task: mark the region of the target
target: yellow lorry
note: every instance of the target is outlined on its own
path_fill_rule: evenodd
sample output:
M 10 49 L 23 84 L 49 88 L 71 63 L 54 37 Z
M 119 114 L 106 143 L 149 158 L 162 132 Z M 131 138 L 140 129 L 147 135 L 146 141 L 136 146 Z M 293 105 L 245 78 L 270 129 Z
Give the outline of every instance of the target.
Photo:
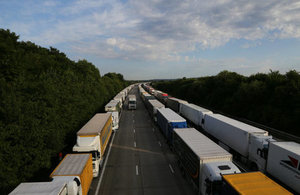
M 271 179 L 262 173 L 260 172 L 250 172 L 248 173 L 243 173 L 235 174 L 223 175 L 223 179 L 228 185 L 228 194 L 233 194 L 250 195 L 257 194 L 268 195 L 266 194 L 273 195 L 289 195 L 293 194 L 291 193 Z
M 64 158 L 55 169 L 51 174 L 52 181 L 48 182 L 25 182 L 18 185 L 9 195 L 22 195 L 26 194 L 35 195 L 41 194 L 62 195 L 87 195 L 93 178 L 92 155 L 87 153 L 88 154 L 67 154 Z
M 77 133 L 77 140 L 76 144 L 73 148 L 73 152 L 82 153 L 92 153 L 93 159 L 93 176 L 96 177 L 99 175 L 99 169 L 104 159 L 104 155 L 110 139 L 112 132 L 112 113 L 98 113 L 91 118 Z

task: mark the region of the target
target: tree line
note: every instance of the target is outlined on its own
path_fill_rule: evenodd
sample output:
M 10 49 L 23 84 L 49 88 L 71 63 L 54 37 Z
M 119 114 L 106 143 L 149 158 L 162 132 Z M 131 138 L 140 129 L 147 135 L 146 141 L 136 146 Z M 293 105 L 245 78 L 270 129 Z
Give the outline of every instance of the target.
M 0 189 L 1 193 L 7 194 L 21 182 L 30 181 L 39 181 L 47 179 L 53 169 L 57 165 L 58 153 L 62 152 L 66 153 L 71 151 L 71 147 L 76 143 L 76 132 L 97 112 L 104 111 L 104 105 L 120 91 L 128 85 L 121 74 L 113 73 L 108 73 L 101 77 L 99 70 L 91 63 L 85 60 L 81 60 L 75 62 L 67 58 L 65 54 L 54 48 L 45 48 L 38 46 L 31 42 L 18 41 L 19 37 L 14 33 L 8 30 L 0 29 L 0 183 L 1 181 Z
M 281 74 L 277 71 L 271 71 L 267 74 L 259 73 L 247 77 L 233 72 L 223 71 L 215 76 L 211 76 L 196 78 L 186 78 L 170 81 L 154 82 L 153 86 L 158 89 L 166 92 L 170 95 L 190 102 L 206 108 L 216 110 L 231 115 L 249 120 L 298 136 L 300 136 L 300 76 L 299 72 L 292 70 L 285 74 Z

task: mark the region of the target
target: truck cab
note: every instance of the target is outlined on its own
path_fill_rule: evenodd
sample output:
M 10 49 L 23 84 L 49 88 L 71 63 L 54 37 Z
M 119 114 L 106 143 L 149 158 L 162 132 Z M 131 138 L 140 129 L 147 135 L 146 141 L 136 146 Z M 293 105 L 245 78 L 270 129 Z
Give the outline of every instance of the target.
M 273 136 L 260 135 L 252 134 L 251 136 L 250 134 L 249 149 L 249 159 L 252 163 L 250 166 L 250 167 L 253 171 L 257 171 L 258 170 L 264 172 L 266 169 L 266 164 L 268 155 L 269 143 L 276 141 L 271 137 Z
M 200 188 L 199 192 L 204 195 L 207 194 L 222 194 L 223 187 L 224 184 L 222 180 L 222 175 L 229 174 L 233 174 L 240 173 L 240 170 L 230 161 L 227 161 L 223 162 L 215 162 L 205 163 L 203 166 L 202 170 L 202 174 L 200 177 L 199 183 Z
M 101 163 L 100 160 L 100 144 L 99 140 L 100 140 L 99 136 L 89 137 L 79 137 L 78 135 L 76 144 L 73 148 L 73 152 L 80 153 L 91 153 L 92 155 L 93 174 L 93 177 L 98 177 L 99 173 L 99 167 Z

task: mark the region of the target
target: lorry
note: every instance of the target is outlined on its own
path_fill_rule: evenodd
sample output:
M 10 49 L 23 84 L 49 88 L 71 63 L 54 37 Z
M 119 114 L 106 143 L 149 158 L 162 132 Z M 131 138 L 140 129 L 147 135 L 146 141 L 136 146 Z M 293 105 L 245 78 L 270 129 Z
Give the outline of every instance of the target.
M 157 123 L 163 134 L 166 138 L 167 140 L 170 144 L 172 143 L 173 133 L 173 129 L 176 128 L 186 128 L 187 126 L 186 120 L 169 108 L 159 108 L 161 109 L 157 109 Z
M 105 111 L 107 112 L 111 111 L 112 112 L 116 111 L 116 112 L 120 113 L 121 110 L 120 101 L 116 100 L 111 100 L 110 102 L 105 105 Z
M 166 101 L 166 107 L 170 108 L 174 111 L 178 113 L 179 113 L 180 105 L 181 104 L 188 104 L 188 102 L 184 100 L 178 99 L 173 97 L 169 97 Z
M 295 191 L 300 194 L 300 144 L 293 142 L 270 142 L 268 148 L 269 148 L 268 152 L 266 169 L 268 173 L 276 178 L 289 187 Z
M 88 153 L 86 152 L 92 153 L 93 159 L 93 177 L 97 177 L 99 173 L 99 169 L 102 164 L 104 159 L 104 155 L 110 139 L 112 132 L 112 118 L 111 113 L 96 113 L 77 133 L 77 139 L 76 143 L 73 148 L 73 152 L 82 153 Z
M 197 127 L 203 128 L 204 120 L 204 116 L 207 114 L 213 114 L 213 112 L 211 111 L 196 105 L 194 104 L 188 103 L 186 104 L 180 104 L 180 109 L 179 113 L 194 124 Z
M 112 129 L 113 131 L 117 131 L 119 127 L 119 112 L 113 111 L 114 112 L 109 111 L 109 112 L 106 113 L 110 113 L 112 116 Z
M 134 109 L 136 109 L 136 96 L 134 95 L 129 95 L 128 98 L 129 96 L 128 101 L 128 108 L 129 110 Z
M 267 131 L 257 128 L 235 120 L 218 114 L 205 114 L 204 131 L 215 138 L 216 138 L 220 145 L 230 151 L 252 170 L 259 170 L 268 173 L 298 193 L 300 193 L 300 170 L 299 166 L 300 158 L 300 144 L 293 142 L 279 142 L 273 139 L 272 136 L 269 136 Z
M 115 132 L 119 127 L 119 118 L 121 110 L 120 103 L 119 101 L 115 100 L 111 100 L 107 105 L 106 103 L 105 110 L 107 113 L 111 113 L 112 115 L 112 119 L 113 123 L 111 124 L 113 124 L 112 128 Z
M 215 143 L 195 129 L 193 128 L 184 128 L 176 129 L 175 127 L 174 131 L 173 144 L 173 148 L 176 155 L 178 159 L 179 166 L 182 171 L 186 177 L 190 180 L 194 187 L 198 190 L 198 194 L 219 194 L 220 191 L 223 190 L 222 181 L 222 175 L 227 174 L 231 174 L 240 173 L 240 171 L 232 162 L 232 155 L 228 152 Z
M 224 183 L 223 189 L 226 193 L 227 194 L 242 194 L 246 195 L 259 194 L 268 194 L 279 195 L 277 194 L 286 195 L 293 195 L 290 192 L 268 177 L 264 174 L 260 172 L 250 172 L 246 173 L 232 174 L 222 175 Z
M 157 120 L 157 109 L 164 108 L 166 107 L 162 104 L 162 103 L 155 99 L 151 100 L 148 100 L 147 106 L 149 110 L 150 115 L 151 115 L 156 123 Z
M 51 174 L 52 181 L 48 182 L 36 182 L 22 183 L 15 188 L 9 195 L 20 195 L 26 194 L 30 195 L 39 194 L 67 195 L 87 195 L 93 178 L 92 155 L 90 154 L 67 154 L 64 158 L 54 170 Z
M 113 99 L 118 101 L 120 105 L 120 108 L 124 107 L 123 106 L 123 101 L 124 103 L 123 99 L 123 95 L 121 94 L 117 94 Z
M 156 95 L 155 95 L 158 100 L 164 104 L 165 104 L 168 98 L 168 94 L 160 91 L 156 91 Z
M 265 170 L 266 157 L 265 159 L 267 149 L 269 142 L 275 141 L 272 136 L 268 136 L 268 132 L 266 131 L 249 125 L 227 117 L 219 114 L 206 114 L 204 117 L 204 121 L 203 128 L 205 132 L 217 139 L 218 143 L 223 147 L 232 153 L 239 157 L 242 162 L 248 165 L 251 170 Z

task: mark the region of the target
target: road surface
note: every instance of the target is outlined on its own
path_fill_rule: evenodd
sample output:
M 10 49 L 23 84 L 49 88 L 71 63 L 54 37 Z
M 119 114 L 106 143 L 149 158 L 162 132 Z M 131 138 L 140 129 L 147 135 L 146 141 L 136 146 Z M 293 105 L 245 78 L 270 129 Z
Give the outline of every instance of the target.
M 109 195 L 128 194 L 132 195 L 136 194 L 140 195 L 166 194 L 172 195 L 181 194 L 198 194 L 192 189 L 192 185 L 183 177 L 177 165 L 175 156 L 170 150 L 164 138 L 158 128 L 153 122 L 148 113 L 138 93 L 137 87 L 134 87 L 130 93 L 137 95 L 137 110 L 131 110 L 123 109 L 118 130 L 115 135 L 104 171 L 102 168 L 103 175 L 93 180 L 89 194 Z

